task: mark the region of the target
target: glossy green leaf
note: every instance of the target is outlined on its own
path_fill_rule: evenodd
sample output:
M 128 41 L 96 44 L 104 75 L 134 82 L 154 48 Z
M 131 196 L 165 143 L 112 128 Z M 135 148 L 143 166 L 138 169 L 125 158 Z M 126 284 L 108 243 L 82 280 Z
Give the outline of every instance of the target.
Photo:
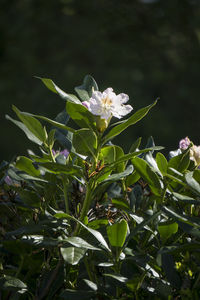
M 30 159 L 24 156 L 21 156 L 17 158 L 16 163 L 16 168 L 17 168 L 27 173 L 32 176 L 40 176 L 40 171 L 35 168 L 33 164 L 33 161 Z
M 44 163 L 41 163 L 39 164 L 50 172 L 54 173 L 55 174 L 61 174 L 76 175 L 80 175 L 82 173 L 82 169 L 80 167 L 68 165 L 65 165 L 52 162 L 48 162 Z
M 107 179 L 101 180 L 105 177 L 99 177 L 97 180 L 97 182 L 103 182 L 101 183 L 110 182 L 115 182 L 124 178 L 125 178 L 133 172 L 133 167 L 134 166 L 130 165 L 126 168 L 126 170 L 120 173 L 113 174 L 106 178 Z
M 57 86 L 52 80 L 47 78 L 43 78 L 35 76 L 35 78 L 37 78 L 41 80 L 45 85 L 48 89 L 57 94 L 63 99 L 65 100 L 69 100 L 77 103 L 80 103 L 80 100 L 74 95 L 68 94 L 66 93 Z
M 171 235 L 175 234 L 177 232 L 178 228 L 178 224 L 175 222 L 160 222 L 158 226 L 158 230 L 160 235 L 163 240 L 166 240 L 171 237 Z
M 66 247 L 68 248 L 61 247 L 60 250 L 63 258 L 66 263 L 73 265 L 77 265 L 79 262 L 84 256 L 86 252 L 86 250 L 84 249 L 73 247 Z
M 162 193 L 162 187 L 158 176 L 157 175 L 150 167 L 147 163 L 147 162 L 142 159 L 138 157 L 135 157 L 131 160 L 134 167 L 140 175 L 148 184 L 154 194 L 160 196 Z
M 77 219 L 76 218 L 65 213 L 57 213 L 53 216 L 57 218 L 62 218 L 71 219 L 78 223 L 85 229 L 93 235 L 99 242 L 101 246 L 110 252 L 110 250 L 107 243 L 102 234 L 98 231 L 88 227 L 88 226 L 85 225 Z
M 113 145 L 109 145 L 111 146 L 106 146 L 101 149 L 101 151 L 99 159 L 103 161 L 104 164 L 110 164 L 114 162 L 120 158 L 121 157 L 123 157 L 124 153 L 121 147 Z M 117 168 L 117 172 L 122 172 L 124 169 L 124 163 L 120 163 L 122 164 L 117 165 L 116 170 Z
M 104 173 L 105 174 L 109 175 L 110 173 L 109 172 L 115 169 L 117 165 L 123 162 L 127 162 L 134 157 L 146 152 L 153 150 L 160 150 L 164 147 L 156 146 L 152 148 L 149 148 L 137 151 L 127 154 L 124 155 L 114 162 L 109 164 L 109 165 L 102 169 L 103 170 L 99 172 L 99 175 L 97 175 L 97 180 L 99 177 L 103 177 Z
M 29 114 L 29 115 L 39 119 L 41 119 L 47 122 L 56 127 L 60 128 L 60 129 L 68 131 L 73 133 L 74 131 L 75 133 L 75 129 L 69 127 L 63 124 L 56 121 L 50 119 L 46 117 L 39 115 Z
M 192 190 L 193 191 L 197 194 L 200 195 L 200 184 L 195 180 L 193 176 L 193 172 L 188 172 L 185 176 L 185 180 L 187 184 Z
M 66 110 L 67 112 L 77 125 L 81 127 L 82 128 L 92 128 L 95 132 L 96 128 L 94 116 L 84 105 L 75 103 L 70 101 L 69 100 L 66 104 Z
M 28 139 L 35 143 L 39 145 L 42 145 L 43 142 L 28 129 L 22 122 L 15 120 L 9 116 L 8 115 L 4 116 L 6 117 L 6 119 L 12 122 L 16 125 L 22 130 L 23 130 Z
M 112 204 L 116 207 L 123 210 L 130 210 L 130 207 L 128 203 L 125 199 L 112 199 Z
M 141 137 L 139 138 L 132 144 L 130 148 L 129 153 L 131 153 L 137 150 L 137 148 L 138 150 L 141 143 L 142 138 Z
M 134 170 L 133 173 L 128 176 L 127 175 L 126 182 L 126 186 L 128 187 L 135 184 L 140 178 L 141 177 L 139 173 Z
M 180 172 L 184 172 L 188 167 L 190 163 L 190 157 L 189 150 L 187 151 L 182 153 L 178 155 L 171 158 L 168 163 L 168 170 L 171 175 L 170 168 L 173 168 L 179 171 Z
M 63 240 L 63 241 L 68 243 L 74 246 L 74 247 L 86 249 L 95 250 L 102 250 L 99 248 L 95 247 L 87 242 L 83 239 L 79 237 L 69 237 Z
M 97 147 L 97 137 L 95 133 L 89 129 L 85 128 L 77 130 L 76 131 L 73 135 L 73 138 L 72 143 L 74 148 L 77 153 L 84 155 L 89 155 L 94 157 Z
M 127 128 L 132 125 L 136 123 L 142 119 L 157 102 L 156 100 L 154 103 L 146 107 L 139 110 L 124 122 L 124 123 L 117 125 L 109 131 L 109 132 L 104 138 L 104 143 L 105 143 L 113 138 L 117 135 L 118 135 Z
M 127 222 L 123 219 L 121 221 L 110 226 L 107 226 L 107 233 L 109 241 L 111 245 L 111 246 L 116 247 L 123 247 L 124 243 L 126 239 L 127 232 L 128 226 Z
M 89 100 L 92 95 L 92 91 L 98 90 L 98 87 L 96 82 L 92 76 L 88 75 L 84 78 L 82 85 L 75 88 L 75 90 L 82 101 L 89 101 Z
M 47 138 L 46 133 L 40 122 L 36 119 L 30 114 L 25 112 L 22 112 L 13 105 L 12 107 L 15 112 L 20 120 L 24 123 L 24 124 L 29 130 L 31 132 L 42 142 L 44 143 L 45 142 Z
M 174 192 L 173 193 L 173 194 L 177 200 L 186 204 L 191 204 L 200 205 L 200 200 L 196 199 L 193 198 L 186 195 Z
M 127 278 L 123 276 L 114 274 L 110 274 L 104 273 L 103 275 L 107 277 L 110 277 L 118 281 L 123 283 L 127 282 L 128 278 Z
M 159 152 L 156 155 L 156 159 L 157 165 L 161 173 L 164 175 L 167 173 L 168 164 L 167 160 L 163 154 Z

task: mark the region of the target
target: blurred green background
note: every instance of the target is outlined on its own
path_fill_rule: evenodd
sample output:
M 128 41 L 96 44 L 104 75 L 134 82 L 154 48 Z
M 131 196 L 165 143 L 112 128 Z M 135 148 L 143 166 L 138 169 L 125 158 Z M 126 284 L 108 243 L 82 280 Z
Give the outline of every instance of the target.
M 67 92 L 73 93 L 73 88 L 81 83 L 84 76 L 89 73 L 95 78 L 101 90 L 112 86 L 117 93 L 123 92 L 129 94 L 131 103 L 136 110 L 153 102 L 155 98 L 160 97 L 160 101 L 147 117 L 135 126 L 131 127 L 126 134 L 122 135 L 115 139 L 116 144 L 124 144 L 127 149 L 137 137 L 142 136 L 144 145 L 148 137 L 152 134 L 157 145 L 165 146 L 167 151 L 177 148 L 179 140 L 188 135 L 196 144 L 200 144 L 199 128 L 200 84 L 200 0 L 195 0 L 71 0 L 0 0 L 0 67 L 1 135 L 1 159 L 10 160 L 13 156 L 26 154 L 26 149 L 33 147 L 23 133 L 9 121 L 5 120 L 5 114 L 14 115 L 11 109 L 11 104 L 15 104 L 20 110 L 44 115 L 53 118 L 64 108 L 64 102 L 57 95 L 52 93 L 43 86 L 41 82 L 32 76 L 50 77 L 61 88 Z

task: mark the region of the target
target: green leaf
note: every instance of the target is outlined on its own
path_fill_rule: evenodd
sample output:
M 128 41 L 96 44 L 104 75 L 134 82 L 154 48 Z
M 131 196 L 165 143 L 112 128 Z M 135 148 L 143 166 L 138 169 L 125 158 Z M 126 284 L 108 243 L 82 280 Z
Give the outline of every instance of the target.
M 84 128 L 82 129 L 76 130 L 74 134 L 73 133 L 73 138 L 72 143 L 74 148 L 77 153 L 84 155 L 92 155 L 94 158 L 97 147 L 97 137 L 95 133 L 89 129 Z
M 23 189 L 20 189 L 18 192 L 20 196 L 20 197 L 24 203 L 30 206 L 35 207 L 40 207 L 41 203 L 41 199 L 40 198 L 35 192 Z
M 139 180 L 141 176 L 140 177 L 139 173 L 134 170 L 133 173 L 128 176 L 127 175 L 126 182 L 126 186 L 128 187 L 134 184 Z
M 88 249 L 93 250 L 98 250 L 102 251 L 100 250 L 102 249 L 95 247 L 84 240 L 82 238 L 78 237 L 69 237 L 61 241 L 69 243 L 74 246 L 78 248 Z
M 200 200 L 195 199 L 186 195 L 177 193 L 175 192 L 173 192 L 174 197 L 179 201 L 184 202 L 186 204 L 191 204 L 200 205 Z
M 97 176 L 97 178 L 102 177 L 103 177 L 103 175 L 107 174 L 107 177 L 110 173 L 109 172 L 113 170 L 117 167 L 117 165 L 123 162 L 127 162 L 134 157 L 140 155 L 142 153 L 148 152 L 152 150 L 159 150 L 163 149 L 163 147 L 157 146 L 154 147 L 145 149 L 137 151 L 127 154 L 124 155 L 114 162 L 109 164 L 109 165 L 102 169 Z
M 143 231 L 148 228 L 145 226 L 152 222 L 156 219 L 157 219 L 159 215 L 161 215 L 162 212 L 160 211 L 158 211 L 152 215 L 143 221 L 139 223 L 140 224 L 136 226 L 136 227 L 132 229 L 130 234 L 128 238 L 128 240 L 129 240 L 137 234 L 138 232 Z
M 56 85 L 52 80 L 47 78 L 43 78 L 35 76 L 35 78 L 37 78 L 41 80 L 42 80 L 42 81 L 48 89 L 57 94 L 63 99 L 65 100 L 69 100 L 77 103 L 80 103 L 80 100 L 74 95 L 68 94 L 66 93 L 57 86 Z
M 157 165 L 161 173 L 164 175 L 167 173 L 168 164 L 167 160 L 163 154 L 159 152 L 156 155 L 156 159 Z
M 89 100 L 92 95 L 93 90 L 98 90 L 98 88 L 97 84 L 92 76 L 88 75 L 84 78 L 82 85 L 75 88 L 75 90 L 82 101 L 89 101 Z
M 35 117 L 39 119 L 41 119 L 47 122 L 56 127 L 60 128 L 60 129 L 68 131 L 73 133 L 74 132 L 76 131 L 74 129 L 67 126 L 63 124 L 56 121 L 50 119 L 46 117 L 40 115 L 28 114 L 31 116 Z
M 132 125 L 136 123 L 144 117 L 149 111 L 157 102 L 156 100 L 155 102 L 148 106 L 139 110 L 123 123 L 116 126 L 110 130 L 108 134 L 104 137 L 103 143 L 105 143 L 113 138 L 117 135 L 118 135 L 127 128 Z
M 123 247 L 124 243 L 126 239 L 127 231 L 128 227 L 127 223 L 123 218 L 121 221 L 112 225 L 108 226 L 107 227 L 107 233 L 109 241 L 111 245 L 111 246 L 116 247 Z
M 112 204 L 116 207 L 123 210 L 130 210 L 130 207 L 128 203 L 125 199 L 112 199 Z
M 104 226 L 108 224 L 108 220 L 106 219 L 96 219 L 88 223 L 88 226 L 93 229 L 96 229 L 94 230 L 101 228 L 99 227 Z
M 75 175 L 79 176 L 82 172 L 82 169 L 80 167 L 68 165 L 65 165 L 52 162 L 49 162 L 45 163 L 40 163 L 40 166 L 44 167 L 46 169 L 50 172 L 56 174 L 61 174 Z
M 166 240 L 171 237 L 171 235 L 175 234 L 177 232 L 178 228 L 178 224 L 176 222 L 172 222 L 166 221 L 168 222 L 163 222 L 159 223 L 158 228 L 159 233 L 162 239 L 165 240 Z
M 66 104 L 66 110 L 67 112 L 77 125 L 81 127 L 82 128 L 92 128 L 95 132 L 96 128 L 94 115 L 84 106 L 85 105 L 75 103 L 70 101 L 69 100 Z
M 8 115 L 4 116 L 6 117 L 6 119 L 12 122 L 16 125 L 22 130 L 23 130 L 26 135 L 28 139 L 35 143 L 39 145 L 42 145 L 43 142 L 32 133 L 22 122 L 15 120 Z
M 97 182 L 103 182 L 101 183 L 110 182 L 115 182 L 124 178 L 131 174 L 133 171 L 133 167 L 134 166 L 130 165 L 126 168 L 126 170 L 120 173 L 113 174 L 108 177 L 105 179 L 104 180 L 104 176 L 100 177 L 98 177 Z
M 27 289 L 27 285 L 20 280 L 20 279 L 10 276 L 5 276 L 0 278 L 0 289 L 5 290 L 22 290 L 26 291 Z
M 138 148 L 139 150 L 140 143 L 141 145 L 141 140 L 142 138 L 141 137 L 139 138 L 132 144 L 130 149 L 129 152 L 130 153 L 136 151 Z
M 171 168 L 178 170 L 180 172 L 184 172 L 188 167 L 190 163 L 190 154 L 188 149 L 187 151 L 180 154 L 171 158 L 168 163 L 168 171 L 171 175 L 170 167 Z
M 40 171 L 36 169 L 33 165 L 33 161 L 30 159 L 26 157 L 22 156 L 20 157 L 18 157 L 16 161 L 16 168 L 17 168 L 27 173 L 32 176 L 36 176 L 36 177 L 40 176 Z
M 64 218 L 71 219 L 78 223 L 89 232 L 98 240 L 101 245 L 104 248 L 110 252 L 111 250 L 109 248 L 107 243 L 101 233 L 98 231 L 88 227 L 81 222 L 77 219 L 76 218 L 65 213 L 56 213 L 54 216 L 54 217 L 59 218 Z
M 120 275 L 112 274 L 108 274 L 104 273 L 103 275 L 107 277 L 110 277 L 118 281 L 123 283 L 127 282 L 128 278 L 125 277 Z
M 110 164 L 114 162 L 124 155 L 123 149 L 121 147 L 113 145 L 110 146 L 106 146 L 101 149 L 101 151 L 99 159 L 104 161 L 102 162 L 105 164 Z M 120 172 L 124 171 L 124 163 L 120 163 L 122 164 L 117 165 L 117 172 Z
M 62 256 L 65 261 L 66 262 L 72 265 L 77 265 L 79 262 L 84 256 L 86 252 L 86 249 L 77 248 L 73 247 L 70 247 L 66 248 L 62 247 L 60 249 Z
M 200 195 L 200 184 L 195 180 L 193 176 L 193 172 L 188 172 L 185 176 L 185 180 L 187 184 L 192 190 L 194 192 L 198 195 Z
M 131 161 L 134 166 L 134 167 L 140 175 L 148 184 L 154 194 L 160 196 L 162 193 L 162 187 L 158 176 L 157 175 L 150 167 L 147 163 L 147 162 L 142 159 L 138 157 L 135 157 L 131 159 Z
M 45 142 L 47 138 L 46 133 L 40 122 L 36 119 L 30 114 L 25 112 L 22 112 L 19 110 L 13 105 L 12 107 L 15 112 L 19 118 L 29 130 L 31 132 L 42 142 L 44 143 Z

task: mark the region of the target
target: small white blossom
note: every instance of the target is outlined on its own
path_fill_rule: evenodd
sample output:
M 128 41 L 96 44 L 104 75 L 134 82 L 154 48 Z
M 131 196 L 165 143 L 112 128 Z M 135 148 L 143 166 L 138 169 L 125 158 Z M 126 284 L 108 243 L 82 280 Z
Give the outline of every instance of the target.
M 200 146 L 193 145 L 190 149 L 190 159 L 194 161 L 195 163 L 195 165 L 199 166 L 200 164 Z
M 117 95 L 114 93 L 112 88 L 108 88 L 102 93 L 98 91 L 93 91 L 92 96 L 88 101 L 83 102 L 83 105 L 86 106 L 91 113 L 97 116 L 100 116 L 100 118 L 108 121 L 108 123 L 112 116 L 119 118 L 119 119 L 131 112 L 133 108 L 132 107 L 131 105 L 123 105 L 129 100 L 129 96 L 123 93 Z

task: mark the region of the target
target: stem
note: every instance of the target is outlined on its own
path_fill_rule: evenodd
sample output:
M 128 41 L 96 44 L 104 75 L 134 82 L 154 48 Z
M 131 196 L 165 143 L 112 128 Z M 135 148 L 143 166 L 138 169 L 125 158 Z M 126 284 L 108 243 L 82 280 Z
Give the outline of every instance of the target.
M 80 216 L 79 220 L 80 220 L 82 223 L 84 219 L 88 212 L 90 206 L 91 200 L 91 191 L 92 191 L 91 187 L 91 183 L 89 181 L 86 189 L 86 194 L 83 205 Z M 80 223 L 77 223 L 76 228 L 74 234 L 75 236 L 79 234 L 80 228 Z
M 84 258 L 84 262 L 88 275 L 88 276 L 90 280 L 90 281 L 94 282 L 91 270 L 90 271 L 90 266 L 88 262 L 87 257 Z
M 67 214 L 70 214 L 69 208 L 68 195 L 68 188 L 67 190 L 68 186 L 67 181 L 64 177 L 62 177 L 63 189 L 64 196 L 65 206 L 65 210 Z

